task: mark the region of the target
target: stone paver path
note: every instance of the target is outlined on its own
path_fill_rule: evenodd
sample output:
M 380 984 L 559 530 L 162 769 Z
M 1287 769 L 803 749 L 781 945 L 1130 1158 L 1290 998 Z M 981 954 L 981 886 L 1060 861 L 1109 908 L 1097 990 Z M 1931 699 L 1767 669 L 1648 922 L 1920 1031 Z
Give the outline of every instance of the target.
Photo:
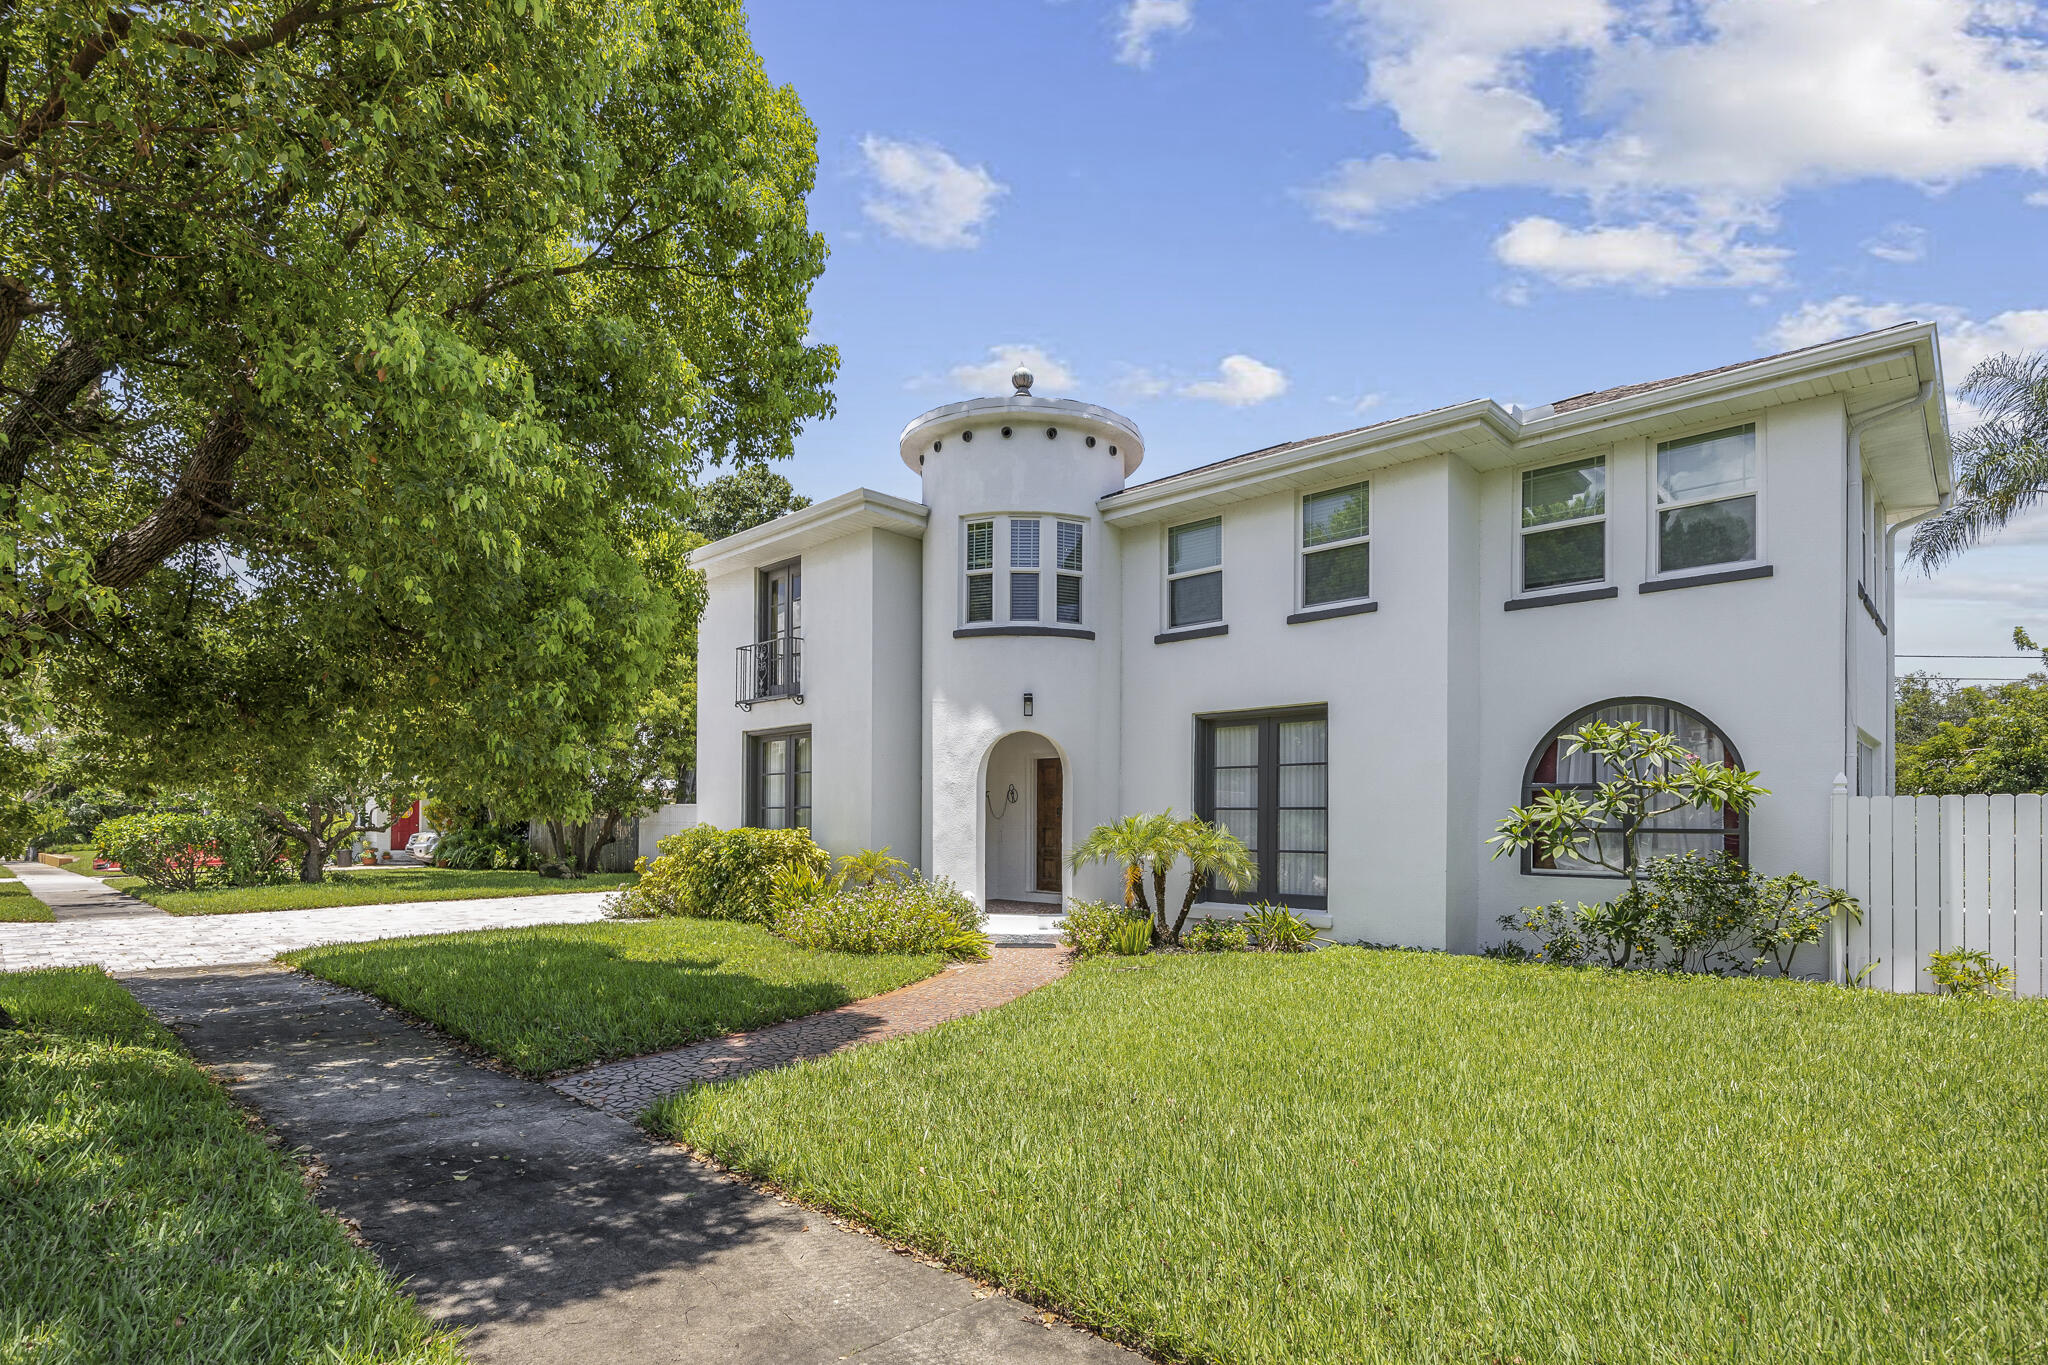
M 123 982 L 300 1155 L 326 1168 L 317 1199 L 355 1222 L 380 1259 L 438 1319 L 471 1329 L 464 1348 L 475 1365 L 608 1365 L 854 1361 L 893 1365 L 1112 1365 L 1138 1358 L 997 1294 L 720 1174 L 672 1146 L 654 1144 L 628 1123 L 539 1085 L 474 1065 L 370 999 L 295 973 L 263 967 L 129 977 Z
M 895 991 L 750 1032 L 707 1041 L 676 1050 L 603 1065 L 553 1079 L 548 1083 L 564 1094 L 619 1117 L 631 1119 L 656 1100 L 695 1083 L 727 1080 L 756 1071 L 827 1055 L 855 1045 L 927 1030 L 941 1023 L 1006 1003 L 1064 974 L 1070 961 L 1066 952 L 1045 947 L 997 947 L 988 962 L 953 965 L 934 976 Z
M 162 909 L 110 887 L 101 879 L 35 861 L 5 863 L 6 868 L 19 878 L 30 895 L 48 907 L 57 922 L 116 918 L 167 917 Z
M 99 963 L 113 972 L 262 962 L 283 951 L 320 944 L 483 929 L 599 920 L 610 892 L 573 893 L 368 905 L 227 915 L 100 919 L 54 924 L 0 923 L 0 970 Z

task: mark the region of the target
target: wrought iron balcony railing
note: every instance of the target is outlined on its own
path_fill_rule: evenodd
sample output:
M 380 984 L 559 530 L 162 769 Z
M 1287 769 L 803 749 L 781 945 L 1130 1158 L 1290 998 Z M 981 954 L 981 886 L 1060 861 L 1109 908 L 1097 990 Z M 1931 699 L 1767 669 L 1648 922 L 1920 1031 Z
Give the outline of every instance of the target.
M 804 698 L 801 680 L 802 638 L 791 634 L 737 647 L 736 704 L 743 710 L 750 710 L 756 702 L 789 698 L 802 705 Z

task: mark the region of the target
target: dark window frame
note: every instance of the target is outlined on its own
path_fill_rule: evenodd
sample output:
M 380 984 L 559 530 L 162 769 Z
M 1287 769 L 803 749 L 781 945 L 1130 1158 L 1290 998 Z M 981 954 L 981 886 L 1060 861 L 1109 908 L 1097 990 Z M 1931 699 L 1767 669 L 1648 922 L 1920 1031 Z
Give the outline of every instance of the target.
M 1546 738 L 1534 748 L 1524 770 L 1521 788 L 1521 805 L 1531 804 L 1539 790 L 1595 791 L 1598 784 L 1541 782 L 1536 778 L 1547 756 L 1552 755 L 1560 738 L 1608 708 L 1623 706 L 1662 706 L 1688 715 L 1718 736 L 1725 751 L 1724 764 L 1739 770 L 1744 767 L 1739 751 L 1724 729 L 1697 708 L 1664 697 L 1626 696 L 1609 698 L 1578 709 L 1545 732 Z M 1525 848 L 1520 855 L 1520 873 L 1528 876 L 1623 881 L 1626 877 L 1603 868 L 1580 870 L 1537 865 L 1537 851 Z M 1735 845 L 1729 849 L 1745 867 L 1750 863 L 1750 827 L 1747 813 L 1724 811 L 1724 837 Z M 1710 833 L 1705 829 L 1693 828 L 1692 833 Z M 1654 830 L 1660 827 L 1650 824 L 1644 830 Z
M 793 764 L 789 773 L 788 802 L 784 808 L 792 813 L 792 822 L 778 828 L 812 828 L 809 819 L 800 825 L 795 822 L 794 813 L 801 810 L 815 817 L 815 743 L 811 726 L 804 725 L 749 732 L 745 734 L 746 827 L 763 829 L 772 827 L 765 823 L 766 808 L 762 798 L 762 755 L 766 743 L 778 739 L 806 739 L 812 765 L 811 769 L 799 770 Z M 795 805 L 796 785 L 794 779 L 800 770 L 812 773 L 813 803 L 809 806 Z
M 1327 911 L 1329 896 L 1283 895 L 1278 890 L 1279 864 L 1279 725 L 1288 721 L 1320 720 L 1325 726 L 1324 794 L 1326 881 L 1329 855 L 1328 707 L 1325 703 L 1293 707 L 1198 714 L 1194 719 L 1194 808 L 1200 819 L 1213 822 L 1216 816 L 1214 770 L 1216 727 L 1259 724 L 1258 799 L 1259 848 L 1254 854 L 1260 871 L 1255 885 L 1239 893 L 1211 881 L 1202 898 L 1211 902 L 1246 905 L 1261 902 L 1284 904 L 1295 911 Z
M 801 634 L 801 556 L 795 556 L 757 570 L 756 642 L 778 638 L 795 638 Z M 769 584 L 776 576 L 788 573 L 793 590 L 790 595 L 791 609 L 787 628 L 779 632 L 774 628 Z

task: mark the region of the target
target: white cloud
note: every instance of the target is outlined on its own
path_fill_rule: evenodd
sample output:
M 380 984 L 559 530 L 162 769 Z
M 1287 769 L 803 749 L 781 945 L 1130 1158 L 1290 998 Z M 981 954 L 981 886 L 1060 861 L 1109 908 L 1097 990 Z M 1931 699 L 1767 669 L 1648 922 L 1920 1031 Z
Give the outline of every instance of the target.
M 2048 190 L 2033 191 L 2024 197 L 2024 203 L 2029 206 L 2041 208 L 2048 208 Z
M 1318 216 L 1340 227 L 1364 227 L 1406 207 L 1476 188 L 1535 189 L 1580 202 L 1592 234 L 1640 228 L 1683 237 L 1703 230 L 1746 252 L 1737 234 L 1770 231 L 1779 202 L 1801 188 L 1866 179 L 1901 181 L 1935 190 L 1996 168 L 2048 171 L 2048 14 L 2038 0 L 1376 0 L 1332 0 L 1365 60 L 1365 104 L 1391 111 L 1407 144 L 1401 151 L 1342 162 L 1308 197 Z M 1750 268 L 1703 271 L 1692 283 L 1747 284 Z
M 1154 55 L 1153 44 L 1161 35 L 1184 33 L 1193 26 L 1193 0 L 1126 0 L 1121 13 L 1116 61 L 1142 69 L 1150 67 Z
M 989 361 L 956 365 L 947 374 L 952 386 L 982 394 L 1011 393 L 1011 375 L 1020 364 L 1031 370 L 1035 378 L 1033 392 L 1042 394 L 1049 391 L 1071 391 L 1077 384 L 1076 376 L 1070 368 L 1037 345 L 1011 343 L 989 347 Z
M 1547 278 L 1566 287 L 1625 286 L 1648 292 L 1707 285 L 1770 285 L 1781 281 L 1788 250 L 1738 242 L 1732 233 L 1700 228 L 1687 230 L 1651 223 L 1578 229 L 1540 215 L 1515 222 L 1494 243 L 1495 254 L 1503 263 Z
M 863 212 L 893 236 L 933 249 L 968 249 L 980 245 L 980 230 L 993 213 L 995 201 L 1008 190 L 982 166 L 966 166 L 936 145 L 904 142 L 869 133 L 859 143 L 873 188 L 863 202 Z
M 1912 321 L 1933 321 L 1940 329 L 1944 377 L 1951 386 L 1959 386 L 1978 363 L 1994 354 L 2048 347 L 2048 308 L 2009 310 L 1978 321 L 1958 307 L 1936 304 L 1903 304 L 1866 300 L 1856 296 L 1842 296 L 1807 304 L 1777 320 L 1768 340 L 1782 349 L 1791 349 Z M 1959 427 L 1975 420 L 1966 406 L 1954 405 L 1951 417 Z
M 1370 392 L 1352 397 L 1333 395 L 1329 396 L 1327 401 L 1341 408 L 1348 413 L 1355 416 L 1361 416 L 1383 404 L 1385 395 L 1375 392 Z
M 1865 251 L 1883 261 L 1900 264 L 1918 262 L 1926 257 L 1929 235 L 1925 229 L 1907 223 L 1893 223 L 1862 244 Z
M 1244 354 L 1233 354 L 1223 358 L 1219 364 L 1217 379 L 1182 384 L 1177 391 L 1183 397 L 1216 402 L 1235 407 L 1252 406 L 1278 397 L 1288 389 L 1289 381 L 1282 371 Z
M 1148 367 L 1126 365 L 1110 384 L 1111 391 L 1120 397 L 1132 399 L 1150 399 L 1162 396 L 1172 388 L 1173 383 L 1170 378 Z

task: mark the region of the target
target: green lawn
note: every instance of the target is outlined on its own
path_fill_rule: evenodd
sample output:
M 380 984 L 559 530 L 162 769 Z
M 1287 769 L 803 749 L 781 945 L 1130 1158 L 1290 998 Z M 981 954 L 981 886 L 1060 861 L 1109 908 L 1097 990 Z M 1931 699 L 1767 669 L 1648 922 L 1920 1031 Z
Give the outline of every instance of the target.
M 331 871 L 320 884 L 290 884 L 185 892 L 151 891 L 136 877 L 110 878 L 107 883 L 177 915 L 229 914 L 356 905 L 612 890 L 637 880 L 636 874 L 597 874 L 578 879 L 548 879 L 535 872 L 462 870 L 420 867 L 354 871 Z
M 1373 1362 L 2043 1361 L 2048 1349 L 2048 1006 L 1872 995 L 1810 984 L 1581 972 L 1431 955 L 1332 948 L 1309 956 L 1221 955 L 1098 960 L 1013 1004 L 925 1034 L 675 1097 L 649 1114 L 650 1124 L 749 1172 L 1171 1360 Z
M 52 922 L 53 917 L 49 909 L 30 894 L 25 884 L 10 875 L 0 879 L 0 922 Z
M 458 1350 L 308 1196 L 295 1164 L 275 1153 L 214 1084 L 119 986 L 91 967 L 0 975 L 0 1002 L 24 1027 L 0 1033 L 0 1322 L 0 1361 L 408 1362 L 458 1365 Z
M 899 987 L 936 973 L 944 960 L 931 956 L 866 956 L 799 949 L 752 925 L 686 919 L 491 930 L 320 947 L 283 954 L 279 959 L 332 982 L 366 991 L 490 1053 L 524 1074 L 542 1076 L 602 1061 L 655 1052 L 816 1012 Z

